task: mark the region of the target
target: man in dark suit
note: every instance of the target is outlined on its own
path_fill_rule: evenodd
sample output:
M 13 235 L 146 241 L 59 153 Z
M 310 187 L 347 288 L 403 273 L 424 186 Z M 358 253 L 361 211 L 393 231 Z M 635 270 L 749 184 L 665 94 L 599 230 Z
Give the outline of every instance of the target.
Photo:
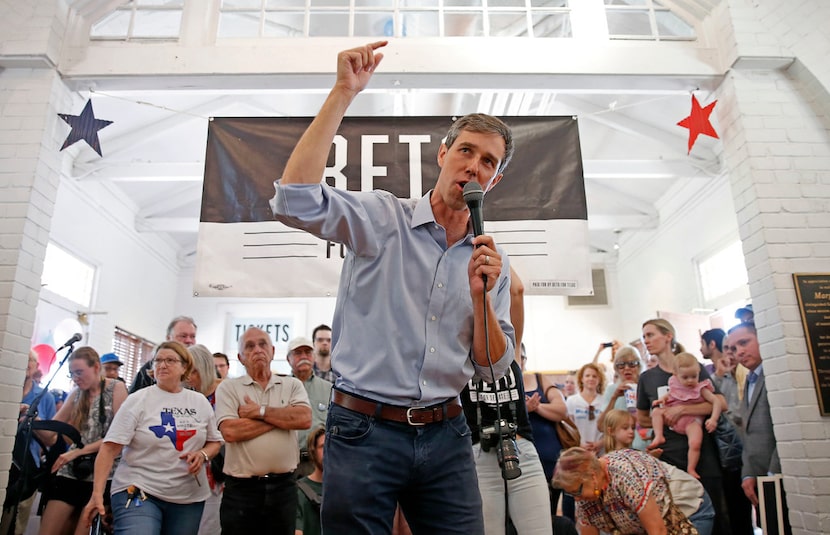
M 742 405 L 742 425 L 744 436 L 742 487 L 748 499 L 757 507 L 759 503 L 757 492 L 757 477 L 781 473 L 781 466 L 774 433 L 761 356 L 754 323 L 746 322 L 732 328 L 729 332 L 729 342 L 734 347 L 737 360 L 748 369 L 744 399 Z M 782 502 L 785 533 L 791 534 L 785 497 L 782 490 Z M 767 524 L 770 529 L 777 524 L 775 508 L 767 507 Z M 777 527 L 768 533 L 777 533 Z

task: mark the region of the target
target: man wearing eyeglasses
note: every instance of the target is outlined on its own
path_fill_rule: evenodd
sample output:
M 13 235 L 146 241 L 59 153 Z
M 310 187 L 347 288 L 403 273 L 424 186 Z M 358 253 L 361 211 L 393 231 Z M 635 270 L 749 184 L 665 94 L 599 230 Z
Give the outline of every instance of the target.
M 216 392 L 216 414 L 219 428 L 226 441 L 224 472 L 226 476 L 224 493 L 220 509 L 220 519 L 223 535 L 249 535 L 253 533 L 267 533 L 293 535 L 297 505 L 297 489 L 294 473 L 299 461 L 297 430 L 310 428 L 311 412 L 306 391 L 298 379 L 274 374 L 270 368 L 274 355 L 274 347 L 269 334 L 259 328 L 251 327 L 239 339 L 239 359 L 247 373 L 241 377 L 223 380 Z
M 167 341 L 176 341 L 187 347 L 195 344 L 197 327 L 194 320 L 190 317 L 186 316 L 177 316 L 168 324 L 166 338 Z M 152 369 L 152 359 L 142 366 L 136 374 L 135 378 L 129 390 L 130 394 L 155 383 L 150 373 Z

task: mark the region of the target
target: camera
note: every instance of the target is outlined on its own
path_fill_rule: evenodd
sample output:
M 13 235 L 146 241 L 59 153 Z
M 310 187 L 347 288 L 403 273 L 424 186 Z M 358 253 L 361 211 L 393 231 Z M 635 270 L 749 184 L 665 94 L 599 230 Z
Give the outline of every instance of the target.
M 518 478 L 521 474 L 516 442 L 516 425 L 503 419 L 497 421 L 492 425 L 481 430 L 480 442 L 481 448 L 484 452 L 488 452 L 494 447 L 498 448 L 496 453 L 498 462 L 505 480 L 510 480 Z M 501 437 L 501 447 L 499 447 L 499 440 Z
M 608 348 L 613 347 L 613 342 L 607 342 L 602 344 L 604 348 Z
M 70 470 L 75 478 L 79 480 L 85 480 L 93 474 L 96 454 L 85 454 L 87 455 L 82 455 L 73 460 L 69 466 Z

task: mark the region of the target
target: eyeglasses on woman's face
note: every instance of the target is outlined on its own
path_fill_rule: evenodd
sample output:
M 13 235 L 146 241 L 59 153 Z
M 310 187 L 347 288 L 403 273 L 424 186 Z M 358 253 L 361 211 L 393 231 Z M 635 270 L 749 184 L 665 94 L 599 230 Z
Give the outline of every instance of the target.
M 563 489 L 563 493 L 567 496 L 574 498 L 580 497 L 583 493 L 584 487 L 584 483 L 583 481 L 575 491 L 567 491 Z
M 626 368 L 630 368 L 634 369 L 639 367 L 639 362 L 635 361 L 623 361 L 621 362 L 615 363 L 615 368 L 619 370 L 625 369 Z
M 67 373 L 67 377 L 70 379 L 77 379 L 83 376 L 87 369 L 90 369 L 88 368 L 77 368 L 79 369 L 71 370 Z
M 182 362 L 181 359 L 173 358 L 154 358 L 154 366 L 172 366 Z

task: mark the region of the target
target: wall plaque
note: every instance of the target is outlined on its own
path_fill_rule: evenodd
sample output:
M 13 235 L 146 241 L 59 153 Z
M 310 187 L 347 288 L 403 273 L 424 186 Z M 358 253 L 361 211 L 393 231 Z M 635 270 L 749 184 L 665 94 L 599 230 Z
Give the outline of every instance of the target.
M 793 274 L 795 288 L 814 378 L 820 411 L 823 416 L 827 416 L 830 411 L 830 273 L 809 273 L 807 274 Z

